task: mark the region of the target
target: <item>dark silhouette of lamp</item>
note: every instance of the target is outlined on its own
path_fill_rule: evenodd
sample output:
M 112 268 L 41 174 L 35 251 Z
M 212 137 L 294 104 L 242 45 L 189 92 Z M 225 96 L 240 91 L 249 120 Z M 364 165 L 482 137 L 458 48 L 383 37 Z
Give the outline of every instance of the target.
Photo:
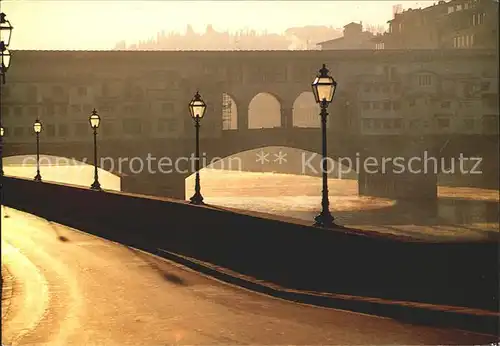
M 337 87 L 337 82 L 328 74 L 329 72 L 324 63 L 312 85 L 312 90 L 316 101 L 320 106 L 321 110 L 320 114 L 321 118 L 322 136 L 322 210 L 320 214 L 315 217 L 315 226 L 330 227 L 334 224 L 334 219 L 329 210 L 328 182 L 327 165 L 327 134 L 326 130 L 327 126 L 327 118 L 328 114 L 327 109 L 329 105 L 332 101 Z

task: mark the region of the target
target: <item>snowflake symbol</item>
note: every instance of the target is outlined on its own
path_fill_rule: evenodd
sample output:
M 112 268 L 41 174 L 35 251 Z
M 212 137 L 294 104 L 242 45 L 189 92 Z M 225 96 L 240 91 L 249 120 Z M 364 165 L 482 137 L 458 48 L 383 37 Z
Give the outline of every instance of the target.
M 273 161 L 276 162 L 278 162 L 278 164 L 282 164 L 287 162 L 286 155 L 287 157 L 287 153 L 282 153 L 284 152 L 279 151 L 279 153 L 273 155 L 277 158 Z
M 262 164 L 269 162 L 268 155 L 269 157 L 269 153 L 266 153 L 261 150 L 260 152 L 256 154 L 257 156 L 256 162 L 258 162 Z

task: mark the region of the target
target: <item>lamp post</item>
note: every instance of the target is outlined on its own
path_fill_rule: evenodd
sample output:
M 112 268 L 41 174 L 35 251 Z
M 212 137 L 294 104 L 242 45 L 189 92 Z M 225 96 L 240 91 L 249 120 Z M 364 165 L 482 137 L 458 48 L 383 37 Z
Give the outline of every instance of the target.
M 199 135 L 200 121 L 203 117 L 205 113 L 206 109 L 206 105 L 197 91 L 194 97 L 189 104 L 189 108 L 191 116 L 194 120 L 195 124 L 196 139 L 195 164 L 196 175 L 195 176 L 195 191 L 194 195 L 190 199 L 191 204 L 203 204 L 203 197 L 201 194 L 200 177 L 199 172 L 200 168 L 199 155 Z
M 10 53 L 7 48 L 10 43 L 13 27 L 7 19 L 6 21 L 6 15 L 2 12 L 0 15 L 0 77 L 2 80 L 2 84 L 5 84 L 6 80 L 6 73 L 10 65 Z M 0 126 L 1 130 L 0 143 L 0 173 L 3 177 L 3 138 L 4 130 L 2 125 L 1 112 L 0 113 Z M 1 99 L 1 93 L 0 94 L 0 101 Z
M 42 181 L 41 175 L 40 172 L 40 161 L 39 157 L 40 152 L 39 147 L 39 140 L 40 134 L 42 130 L 42 124 L 39 119 L 36 119 L 36 120 L 33 126 L 34 131 L 36 135 L 36 154 L 37 172 L 35 177 L 34 178 L 35 181 Z
M 322 139 L 322 210 L 320 214 L 315 217 L 315 226 L 331 227 L 334 223 L 334 219 L 329 210 L 328 184 L 327 163 L 327 134 L 326 130 L 328 111 L 327 113 L 327 108 L 333 99 L 337 85 L 337 82 L 332 77 L 328 75 L 329 71 L 324 63 L 312 84 L 312 88 L 315 99 L 321 108 L 320 117 L 321 115 Z
M 97 154 L 97 128 L 99 127 L 100 121 L 100 117 L 96 110 L 95 111 L 95 107 L 89 118 L 90 125 L 93 130 L 94 142 L 94 181 L 91 186 L 91 190 L 101 191 L 102 189 L 100 184 L 98 180 Z
M 12 34 L 13 27 L 7 19 L 5 13 L 1 12 L 0 15 L 0 42 L 1 62 L 0 66 L 2 79 L 2 83 L 5 84 L 5 75 L 9 67 L 10 63 L 10 53 L 7 48 L 9 47 Z

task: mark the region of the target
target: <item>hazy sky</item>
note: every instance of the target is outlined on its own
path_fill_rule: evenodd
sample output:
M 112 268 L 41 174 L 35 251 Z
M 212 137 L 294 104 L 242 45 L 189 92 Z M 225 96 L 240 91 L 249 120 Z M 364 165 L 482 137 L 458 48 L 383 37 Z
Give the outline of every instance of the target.
M 365 24 L 383 24 L 392 17 L 392 5 L 401 4 L 406 8 L 426 7 L 438 1 L 272 1 L 204 1 L 144 0 L 140 1 L 128 0 L 105 1 L 101 0 L 1 0 L 0 7 L 15 28 L 12 35 L 11 49 L 112 49 L 119 40 L 126 40 L 127 44 L 154 37 L 160 30 L 184 32 L 187 24 L 191 24 L 195 31 L 203 32 L 207 24 L 212 24 L 216 30 L 236 31 L 240 29 L 249 28 L 261 31 L 280 33 L 289 27 L 311 25 L 323 25 L 340 27 L 352 21 L 361 21 Z

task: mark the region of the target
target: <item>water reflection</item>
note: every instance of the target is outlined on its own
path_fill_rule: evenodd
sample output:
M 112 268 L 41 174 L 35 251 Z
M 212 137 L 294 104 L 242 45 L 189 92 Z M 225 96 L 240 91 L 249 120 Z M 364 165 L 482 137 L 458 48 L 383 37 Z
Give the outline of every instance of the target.
M 94 180 L 94 167 L 88 164 L 70 159 L 44 155 L 40 155 L 40 168 L 43 181 L 52 182 L 56 182 L 80 186 L 89 187 Z M 34 156 L 15 156 L 5 158 L 3 163 L 5 175 L 19 177 L 29 179 L 33 179 L 36 173 L 36 160 Z M 108 190 L 121 191 L 121 178 L 105 170 L 99 169 L 99 180 L 103 189 Z
M 499 191 L 473 188 L 438 187 L 439 200 L 434 203 L 419 203 L 357 196 L 358 186 L 355 180 L 330 179 L 329 183 L 331 210 L 338 223 L 372 232 L 380 232 L 431 240 L 448 239 L 484 239 L 498 236 L 499 214 Z M 202 173 L 202 187 L 206 202 L 217 205 L 281 215 L 311 221 L 320 209 L 321 179 L 316 177 L 268 173 L 233 172 L 205 169 Z M 193 181 L 191 176 L 186 181 L 186 194 L 192 193 Z

